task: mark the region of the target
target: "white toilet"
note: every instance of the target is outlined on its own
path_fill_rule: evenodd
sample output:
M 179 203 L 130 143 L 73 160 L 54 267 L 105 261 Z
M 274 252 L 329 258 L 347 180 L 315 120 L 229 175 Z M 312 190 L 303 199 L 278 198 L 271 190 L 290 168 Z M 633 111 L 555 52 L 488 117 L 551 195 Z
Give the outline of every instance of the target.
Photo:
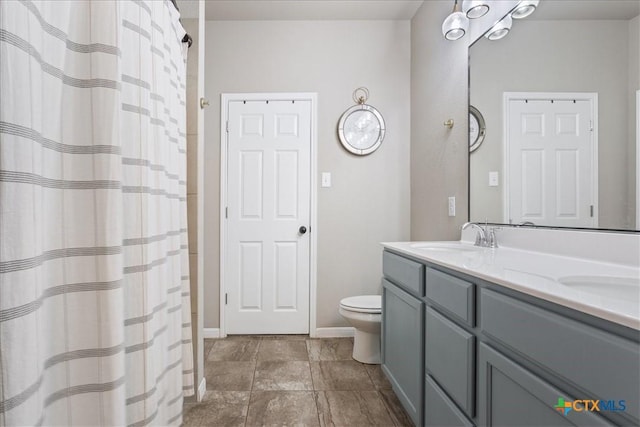
M 355 329 L 353 352 L 352 358 L 360 362 L 368 364 L 380 364 L 380 338 L 381 316 L 381 295 L 364 295 L 344 298 L 340 302 L 339 312 Z

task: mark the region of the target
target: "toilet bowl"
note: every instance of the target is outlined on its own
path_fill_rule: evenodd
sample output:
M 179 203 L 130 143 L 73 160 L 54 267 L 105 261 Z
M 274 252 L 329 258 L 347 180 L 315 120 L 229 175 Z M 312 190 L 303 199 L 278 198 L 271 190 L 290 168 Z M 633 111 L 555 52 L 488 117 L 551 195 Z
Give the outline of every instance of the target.
M 365 295 L 344 298 L 340 301 L 339 312 L 355 329 L 354 341 L 352 358 L 360 362 L 368 364 L 380 364 L 380 339 L 381 317 L 381 295 Z

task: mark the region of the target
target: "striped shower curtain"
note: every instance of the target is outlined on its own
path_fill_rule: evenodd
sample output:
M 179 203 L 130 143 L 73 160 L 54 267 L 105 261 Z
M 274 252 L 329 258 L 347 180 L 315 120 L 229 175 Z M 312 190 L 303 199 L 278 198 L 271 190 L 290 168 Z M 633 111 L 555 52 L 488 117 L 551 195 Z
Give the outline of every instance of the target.
M 99 0 L 67 1 L 1 0 L 0 13 L 0 426 L 75 425 L 133 426 L 181 424 L 183 397 L 193 394 L 193 380 L 186 220 L 185 51 L 179 14 L 169 0 Z

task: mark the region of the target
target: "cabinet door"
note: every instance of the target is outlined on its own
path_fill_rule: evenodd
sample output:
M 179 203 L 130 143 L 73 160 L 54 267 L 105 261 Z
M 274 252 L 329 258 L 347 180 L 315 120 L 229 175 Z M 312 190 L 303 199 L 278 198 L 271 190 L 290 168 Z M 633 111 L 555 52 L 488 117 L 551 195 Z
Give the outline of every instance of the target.
M 626 399 L 626 411 L 615 414 L 629 419 L 628 424 L 640 426 L 640 388 L 637 383 L 640 376 L 640 347 L 637 343 L 583 323 L 488 289 L 482 289 L 481 294 L 481 325 L 483 334 L 501 343 L 540 366 L 552 372 L 564 381 L 575 384 L 585 392 L 584 398 L 608 400 L 613 399 Z
M 425 364 L 427 373 L 430 374 L 468 416 L 474 417 L 475 389 L 474 361 L 475 351 L 475 337 L 438 313 L 431 307 L 427 307 L 425 317 Z
M 382 309 L 382 369 L 390 381 L 400 401 L 416 425 L 422 426 L 423 380 L 423 339 L 424 333 L 422 329 L 424 314 L 424 303 L 383 278 Z
M 574 401 L 572 397 L 554 387 L 535 375 L 486 345 L 482 342 L 479 347 L 479 424 L 487 426 L 605 426 L 610 425 L 606 420 L 592 412 L 571 410 L 567 414 L 555 408 L 560 398 L 566 401 Z

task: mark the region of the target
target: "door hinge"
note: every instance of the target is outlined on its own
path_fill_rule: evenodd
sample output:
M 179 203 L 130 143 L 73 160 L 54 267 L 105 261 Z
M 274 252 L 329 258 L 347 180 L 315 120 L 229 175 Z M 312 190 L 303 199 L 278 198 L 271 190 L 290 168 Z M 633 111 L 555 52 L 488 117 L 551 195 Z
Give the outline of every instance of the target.
M 227 119 L 226 124 L 226 133 L 229 133 L 229 122 Z
M 229 294 L 225 293 L 225 305 L 229 304 L 228 303 L 228 295 Z
M 225 207 L 225 218 L 228 218 L 228 207 Z
M 590 217 L 594 217 L 594 205 L 590 205 Z
M 593 120 L 590 120 L 589 127 L 590 125 L 590 130 L 592 133 L 594 129 L 593 124 Z

